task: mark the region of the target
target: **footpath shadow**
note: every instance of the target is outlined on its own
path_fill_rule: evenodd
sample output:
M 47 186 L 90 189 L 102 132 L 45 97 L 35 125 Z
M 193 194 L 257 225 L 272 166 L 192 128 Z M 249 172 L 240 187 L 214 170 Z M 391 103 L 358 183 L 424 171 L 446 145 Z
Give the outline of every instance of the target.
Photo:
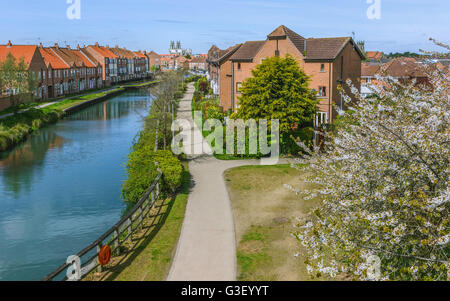
M 170 213 L 175 202 L 176 198 L 179 193 L 190 193 L 195 184 L 191 175 L 188 170 L 183 170 L 182 182 L 182 186 L 178 192 L 174 194 L 169 198 L 162 200 L 155 205 L 152 210 L 144 220 L 142 230 L 131 238 L 131 243 L 127 245 L 126 250 L 120 250 L 122 251 L 116 262 L 111 263 L 111 267 L 103 267 L 104 271 L 92 280 L 103 281 L 114 281 L 126 268 L 130 266 L 137 257 L 149 246 L 165 223 Z

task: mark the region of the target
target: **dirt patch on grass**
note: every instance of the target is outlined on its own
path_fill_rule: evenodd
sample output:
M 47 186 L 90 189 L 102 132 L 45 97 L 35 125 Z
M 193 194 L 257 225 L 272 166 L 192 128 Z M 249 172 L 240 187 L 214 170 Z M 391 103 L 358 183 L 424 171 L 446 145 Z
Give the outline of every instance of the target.
M 300 190 L 307 188 L 311 189 L 308 183 L 303 182 L 305 175 L 287 165 L 278 165 L 276 166 L 248 166 L 236 168 L 226 171 L 224 175 L 232 206 L 236 235 L 238 272 L 237 270 L 238 280 L 260 280 L 264 281 L 283 280 L 289 281 L 302 280 L 311 280 L 307 273 L 301 248 L 298 242 L 291 234 L 296 231 L 295 225 L 297 222 L 296 218 L 303 217 L 311 207 L 317 204 L 317 200 L 305 201 L 283 185 L 288 184 Z

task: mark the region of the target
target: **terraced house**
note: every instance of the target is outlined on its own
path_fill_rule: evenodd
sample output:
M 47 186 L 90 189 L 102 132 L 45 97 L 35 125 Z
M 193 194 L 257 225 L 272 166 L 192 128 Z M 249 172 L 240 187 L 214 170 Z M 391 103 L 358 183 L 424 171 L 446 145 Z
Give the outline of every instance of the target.
M 135 56 L 135 69 L 136 79 L 141 79 L 147 77 L 149 73 L 149 62 L 147 57 L 144 53 L 139 50 L 140 51 L 133 52 Z
M 239 106 L 240 87 L 245 80 L 252 76 L 251 71 L 266 58 L 276 56 L 284 57 L 288 54 L 295 58 L 299 65 L 311 78 L 310 87 L 315 90 L 320 101 L 316 118 L 316 125 L 332 122 L 337 116 L 335 105 L 343 109 L 347 108 L 338 87 L 349 78 L 359 90 L 360 86 L 359 81 L 361 74 L 361 62 L 365 57 L 351 37 L 321 38 L 304 38 L 282 24 L 268 35 L 265 40 L 249 41 L 231 47 L 224 51 L 219 50 L 211 51 L 215 56 L 208 56 L 209 69 L 218 77 L 217 85 L 219 92 L 221 106 L 226 110 L 236 110 Z M 344 85 L 347 92 L 350 90 Z
M 38 88 L 36 89 L 35 96 L 37 99 L 44 100 L 48 99 L 47 86 L 47 82 L 46 80 L 48 76 L 47 71 L 47 67 L 43 58 L 37 46 L 35 45 L 13 45 L 10 40 L 6 45 L 0 45 L 0 62 L 5 61 L 7 57 L 10 53 L 17 61 L 23 60 L 28 67 L 28 70 L 32 72 L 37 75 L 39 79 L 38 84 Z M 7 89 L 4 91 L 0 91 L 0 93 L 7 97 L 9 95 L 15 94 L 17 91 L 12 87 Z M 5 103 L 1 105 L 3 109 L 9 106 L 7 98 L 4 101 Z
M 70 46 L 63 48 L 56 44 L 52 47 L 43 47 L 41 43 L 39 47 L 40 52 L 43 57 L 47 67 L 47 74 L 46 78 L 49 98 L 57 97 L 67 94 L 77 93 L 92 89 L 103 88 L 103 82 L 101 77 L 102 73 L 102 66 L 88 52 L 78 46 L 77 49 L 71 49 Z
M 104 47 L 105 46 L 100 46 L 98 42 L 94 45 L 90 45 L 86 47 L 86 51 L 96 59 L 100 64 L 102 68 L 102 78 L 104 86 L 109 86 L 118 82 L 118 56 L 111 51 L 108 46 Z

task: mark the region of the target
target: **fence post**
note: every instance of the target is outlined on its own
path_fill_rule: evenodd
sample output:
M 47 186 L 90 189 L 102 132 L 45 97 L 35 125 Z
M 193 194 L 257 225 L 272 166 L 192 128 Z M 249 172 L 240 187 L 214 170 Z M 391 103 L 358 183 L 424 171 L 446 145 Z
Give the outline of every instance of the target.
M 156 198 L 160 197 L 159 196 L 160 191 L 159 190 L 159 180 L 156 185 Z
M 114 231 L 115 245 L 115 247 L 117 255 L 120 255 L 120 245 L 119 238 L 120 240 L 119 233 L 119 232 L 116 228 Z
M 128 218 L 127 223 L 128 221 L 128 229 L 127 229 L 130 241 L 132 241 L 132 225 L 131 218 Z
M 143 203 L 139 209 L 139 216 L 140 214 L 139 221 L 139 226 L 141 230 L 142 228 L 143 214 L 142 205 L 146 202 L 143 202 Z
M 101 243 L 99 243 L 96 248 L 97 249 L 97 253 L 98 255 L 100 251 L 102 246 Z M 100 263 L 99 264 L 97 268 L 97 272 L 100 273 L 102 272 L 102 267 Z

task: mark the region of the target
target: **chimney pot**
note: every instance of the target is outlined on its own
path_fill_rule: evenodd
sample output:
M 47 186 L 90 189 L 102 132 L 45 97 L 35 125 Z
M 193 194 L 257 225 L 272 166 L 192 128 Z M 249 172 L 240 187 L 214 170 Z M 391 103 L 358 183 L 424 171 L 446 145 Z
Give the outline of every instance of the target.
M 9 49 L 12 45 L 12 44 L 10 40 L 9 40 L 7 45 Z

